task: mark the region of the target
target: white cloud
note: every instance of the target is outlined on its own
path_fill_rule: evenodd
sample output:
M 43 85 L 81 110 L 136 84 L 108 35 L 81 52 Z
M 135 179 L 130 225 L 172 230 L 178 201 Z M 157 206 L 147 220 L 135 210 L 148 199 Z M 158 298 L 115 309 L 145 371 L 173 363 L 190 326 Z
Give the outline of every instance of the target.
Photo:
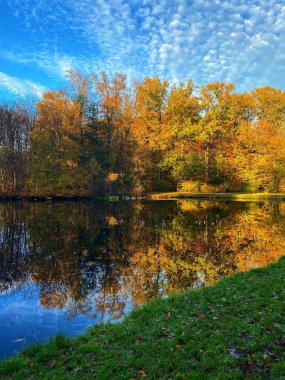
M 59 0 L 7 0 L 19 18 L 24 20 L 25 28 L 34 34 L 37 45 L 42 50 L 37 50 L 31 45 L 28 52 L 19 48 L 17 54 L 13 53 L 10 59 L 27 64 L 34 64 L 43 69 L 50 75 L 64 78 L 68 69 L 90 70 L 99 71 L 103 69 L 109 72 L 131 72 L 133 76 L 158 75 L 171 80 L 183 80 L 192 78 L 198 85 L 211 81 L 226 80 L 235 82 L 239 90 L 269 84 L 285 88 L 284 66 L 285 62 L 283 52 L 285 48 L 285 8 L 283 0 L 234 0 L 230 1 L 220 0 L 87 0 L 70 0 L 66 3 Z M 83 48 L 71 53 L 55 41 L 63 36 L 70 45 L 70 39 L 74 38 Z
M 21 95 L 33 94 L 39 96 L 41 96 L 47 89 L 46 87 L 39 84 L 26 79 L 22 79 L 12 76 L 6 74 L 2 72 L 0 72 L 0 88 L 3 88 L 14 94 Z

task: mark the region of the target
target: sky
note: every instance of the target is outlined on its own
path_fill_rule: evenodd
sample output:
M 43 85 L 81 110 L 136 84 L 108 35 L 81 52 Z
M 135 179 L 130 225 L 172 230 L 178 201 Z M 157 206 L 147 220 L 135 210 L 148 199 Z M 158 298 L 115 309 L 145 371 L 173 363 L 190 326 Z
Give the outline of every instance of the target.
M 125 73 L 130 80 L 139 80 L 146 76 L 159 76 L 174 83 L 191 79 L 198 85 L 219 81 L 233 82 L 239 92 L 268 85 L 285 90 L 285 0 L 0 0 L 0 97 L 7 97 L 17 94 L 42 93 L 47 90 L 63 87 L 66 83 L 66 74 L 68 70 L 97 73 L 103 70 L 110 74 L 117 72 Z

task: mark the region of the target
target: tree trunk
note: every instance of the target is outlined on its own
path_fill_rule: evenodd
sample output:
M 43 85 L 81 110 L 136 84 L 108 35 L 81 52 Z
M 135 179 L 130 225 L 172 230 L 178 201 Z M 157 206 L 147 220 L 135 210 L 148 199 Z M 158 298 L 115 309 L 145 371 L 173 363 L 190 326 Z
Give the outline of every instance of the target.
M 275 175 L 274 180 L 274 191 L 278 193 L 280 190 L 280 179 L 278 175 Z
M 15 193 L 16 192 L 17 182 L 16 178 L 16 174 L 17 173 L 13 172 L 13 192 Z
M 207 144 L 205 151 L 205 182 L 208 183 L 209 179 L 209 147 Z
M 3 195 L 5 192 L 5 181 L 4 176 L 3 169 L 1 169 L 1 183 L 2 191 Z

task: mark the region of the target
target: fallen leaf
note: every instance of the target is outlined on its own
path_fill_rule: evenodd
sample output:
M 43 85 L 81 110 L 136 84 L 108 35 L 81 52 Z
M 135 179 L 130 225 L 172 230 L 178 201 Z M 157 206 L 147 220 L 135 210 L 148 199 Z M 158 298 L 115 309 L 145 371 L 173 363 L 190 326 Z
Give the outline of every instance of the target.
M 56 365 L 57 361 L 56 360 L 52 360 L 52 362 L 50 364 L 49 369 L 51 369 Z
M 147 376 L 145 372 L 142 370 L 138 370 L 137 372 L 140 376 L 145 377 Z
M 243 349 L 237 348 L 229 348 L 228 351 L 229 354 L 233 357 L 238 359 L 239 358 L 247 353 L 247 351 Z
M 135 342 L 137 344 L 143 342 L 147 340 L 147 337 L 145 336 L 141 337 L 138 337 Z

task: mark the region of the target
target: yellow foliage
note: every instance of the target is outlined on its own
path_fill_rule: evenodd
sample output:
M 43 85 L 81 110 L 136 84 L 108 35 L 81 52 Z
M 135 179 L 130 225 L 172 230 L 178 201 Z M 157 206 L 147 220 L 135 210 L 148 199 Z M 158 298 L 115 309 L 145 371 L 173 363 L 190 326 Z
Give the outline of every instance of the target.
M 111 172 L 107 175 L 106 181 L 111 183 L 117 181 L 120 176 L 120 174 L 119 173 Z

